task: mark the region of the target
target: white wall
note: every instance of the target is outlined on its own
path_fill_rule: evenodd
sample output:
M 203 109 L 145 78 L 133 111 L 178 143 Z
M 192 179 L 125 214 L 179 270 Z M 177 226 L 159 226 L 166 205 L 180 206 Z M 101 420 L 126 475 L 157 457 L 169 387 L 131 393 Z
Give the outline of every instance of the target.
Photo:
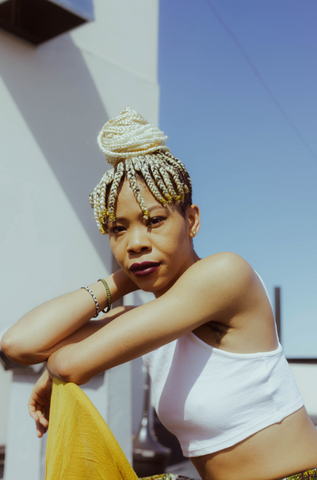
M 156 125 L 158 121 L 159 91 L 157 79 L 158 25 L 158 0 L 94 0 L 96 21 L 78 28 L 38 47 L 32 46 L 0 29 L 0 196 L 1 202 L 0 247 L 1 276 L 0 280 L 1 304 L 0 331 L 17 320 L 30 309 L 48 299 L 92 282 L 111 271 L 111 261 L 107 238 L 101 235 L 96 227 L 88 196 L 106 169 L 103 157 L 96 144 L 96 137 L 103 124 L 111 117 L 118 115 L 128 103 Z M 9 377 L 1 370 L 0 379 L 1 404 L 0 425 L 0 444 L 5 443 Z
M 10 388 L 12 377 L 12 372 L 4 370 L 0 363 L 0 446 L 5 445 L 7 436 L 7 420 L 9 408 L 10 396 Z
M 120 112 L 128 103 L 153 123 L 157 123 L 159 91 L 156 78 L 157 48 L 157 1 L 120 2 L 99 0 L 95 2 L 97 20 L 36 48 L 0 30 L 0 140 L 2 213 L 1 218 L 1 289 L 6 293 L 2 298 L 2 315 L 0 319 L 0 330 L 43 300 L 94 279 L 111 265 L 107 241 L 96 229 L 87 197 L 105 170 L 105 163 L 95 141 L 98 132 L 105 121 Z
M 309 415 L 317 418 L 317 364 L 290 364 L 291 369 L 294 375 L 295 379 L 305 403 L 305 406 Z

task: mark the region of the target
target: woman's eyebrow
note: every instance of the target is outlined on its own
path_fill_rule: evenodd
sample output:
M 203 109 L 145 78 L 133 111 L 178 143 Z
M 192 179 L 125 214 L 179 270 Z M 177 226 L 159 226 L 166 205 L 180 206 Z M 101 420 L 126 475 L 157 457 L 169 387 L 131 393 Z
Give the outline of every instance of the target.
M 153 212 L 155 210 L 161 210 L 165 212 L 163 213 L 168 213 L 168 210 L 163 207 L 164 206 L 158 205 L 156 205 L 149 208 L 148 209 L 149 213 Z M 116 217 L 116 220 L 113 222 L 111 223 L 121 222 L 128 221 L 128 218 L 123 216 L 119 217 Z M 143 219 L 143 213 L 140 209 L 140 214 L 139 214 Z
M 165 213 L 166 209 L 161 205 L 156 205 L 154 206 L 149 208 L 148 211 L 151 212 L 154 210 L 164 210 Z

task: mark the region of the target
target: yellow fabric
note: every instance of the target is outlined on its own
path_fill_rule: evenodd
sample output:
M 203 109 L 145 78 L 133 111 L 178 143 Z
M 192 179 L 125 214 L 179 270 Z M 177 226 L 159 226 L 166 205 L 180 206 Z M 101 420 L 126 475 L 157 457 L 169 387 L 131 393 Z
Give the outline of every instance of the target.
M 46 458 L 46 473 L 45 480 L 138 480 L 136 475 L 106 423 L 89 399 L 79 387 L 72 383 L 66 383 L 54 378 L 52 392 Z

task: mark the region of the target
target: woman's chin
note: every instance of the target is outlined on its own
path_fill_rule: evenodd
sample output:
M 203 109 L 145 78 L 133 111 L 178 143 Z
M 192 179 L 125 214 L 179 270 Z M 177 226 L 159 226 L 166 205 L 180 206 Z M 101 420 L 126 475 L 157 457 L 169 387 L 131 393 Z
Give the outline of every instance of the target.
M 154 278 L 150 275 L 146 277 L 136 278 L 135 277 L 134 281 L 142 291 L 153 293 L 155 295 L 157 295 L 160 291 L 166 287 L 167 282 L 165 281 L 161 278 Z
M 135 282 L 139 287 L 142 291 L 148 292 L 155 293 L 155 291 L 160 289 L 160 287 L 152 283 L 152 284 L 149 282 Z

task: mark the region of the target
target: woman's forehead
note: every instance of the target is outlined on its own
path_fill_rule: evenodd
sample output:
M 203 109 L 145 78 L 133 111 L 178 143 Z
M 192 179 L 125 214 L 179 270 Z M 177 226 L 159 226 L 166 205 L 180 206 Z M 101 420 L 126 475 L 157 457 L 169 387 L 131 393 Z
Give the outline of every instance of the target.
M 128 181 L 129 180 L 124 180 L 120 189 L 118 193 L 116 205 L 116 218 L 120 217 L 121 213 L 129 211 L 132 213 L 137 211 L 139 213 L 141 210 L 140 206 L 136 199 L 133 191 L 131 186 Z M 138 187 L 147 207 L 149 211 L 160 209 L 165 210 L 164 206 L 154 197 L 146 185 L 143 181 L 138 179 Z

